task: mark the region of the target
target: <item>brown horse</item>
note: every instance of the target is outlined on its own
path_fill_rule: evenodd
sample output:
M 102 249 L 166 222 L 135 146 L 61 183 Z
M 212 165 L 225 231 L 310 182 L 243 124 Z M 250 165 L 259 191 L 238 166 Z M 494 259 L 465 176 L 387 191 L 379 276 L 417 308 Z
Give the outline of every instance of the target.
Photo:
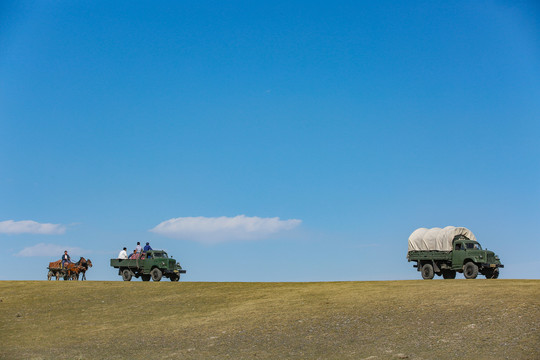
M 77 264 L 77 266 L 74 280 L 78 280 L 79 274 L 82 274 L 81 281 L 86 280 L 86 278 L 85 274 L 89 267 L 92 267 L 92 263 L 90 259 L 86 259 L 82 257 L 81 257 L 79 261 L 75 264 Z

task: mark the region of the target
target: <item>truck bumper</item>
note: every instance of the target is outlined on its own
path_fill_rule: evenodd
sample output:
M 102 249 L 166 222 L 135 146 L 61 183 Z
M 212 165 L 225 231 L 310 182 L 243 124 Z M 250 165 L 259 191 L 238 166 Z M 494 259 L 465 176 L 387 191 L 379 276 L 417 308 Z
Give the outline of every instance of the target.
M 181 274 L 185 274 L 186 272 L 186 270 L 182 269 L 176 269 L 174 270 L 164 270 L 163 273 L 168 274 L 174 274 L 172 273 Z
M 479 265 L 481 265 L 481 267 L 486 268 L 504 268 L 504 265 L 500 264 L 492 264 L 484 263 Z

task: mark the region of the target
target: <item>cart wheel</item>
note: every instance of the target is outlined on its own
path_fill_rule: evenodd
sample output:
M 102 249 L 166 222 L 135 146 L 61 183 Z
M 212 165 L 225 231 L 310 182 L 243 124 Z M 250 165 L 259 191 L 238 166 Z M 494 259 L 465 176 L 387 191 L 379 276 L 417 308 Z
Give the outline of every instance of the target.
M 47 275 L 47 279 L 50 281 L 54 275 L 55 274 L 51 271 L 49 271 Z

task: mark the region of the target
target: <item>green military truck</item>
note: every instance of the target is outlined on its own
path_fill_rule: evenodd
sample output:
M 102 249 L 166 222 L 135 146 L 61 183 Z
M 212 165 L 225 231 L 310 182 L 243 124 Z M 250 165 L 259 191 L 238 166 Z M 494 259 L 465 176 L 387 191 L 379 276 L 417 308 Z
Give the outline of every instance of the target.
M 417 269 L 421 274 L 423 279 L 433 279 L 435 275 L 441 276 L 445 279 L 455 279 L 457 272 L 462 273 L 466 279 L 475 279 L 479 273 L 483 275 L 488 279 L 496 279 L 499 275 L 499 269 L 505 267 L 501 263 L 499 258 L 494 252 L 482 249 L 481 245 L 476 240 L 475 236 L 468 228 L 448 226 L 444 228 L 420 228 L 414 231 L 409 238 L 407 258 L 409 262 L 414 262 Z
M 109 264 L 113 267 L 118 269 L 118 273 L 124 281 L 130 281 L 133 276 L 137 278 L 141 277 L 143 281 L 148 281 L 151 279 L 154 281 L 160 281 L 164 276 L 174 282 L 179 281 L 180 277 L 180 274 L 185 274 L 186 272 L 175 259 L 169 258 L 166 252 L 162 250 L 151 250 L 141 254 L 140 258 L 130 259 L 111 259 Z

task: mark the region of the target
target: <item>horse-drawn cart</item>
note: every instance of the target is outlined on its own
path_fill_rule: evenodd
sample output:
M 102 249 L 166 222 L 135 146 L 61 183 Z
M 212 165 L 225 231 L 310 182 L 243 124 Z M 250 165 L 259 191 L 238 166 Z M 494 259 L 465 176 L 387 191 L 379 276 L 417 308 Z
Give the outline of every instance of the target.
M 67 263 L 63 268 L 60 260 L 49 263 L 48 270 L 47 279 L 52 281 L 52 277 L 56 277 L 56 281 L 61 278 L 65 280 L 79 280 L 79 274 L 82 274 L 82 280 L 86 280 L 85 273 L 89 267 L 92 267 L 92 263 L 89 258 L 88 260 L 82 257 L 75 263 Z
M 47 268 L 49 270 L 47 275 L 47 279 L 50 281 L 55 276 L 57 281 L 61 278 L 65 280 L 69 280 L 71 275 L 70 272 L 67 267 L 68 266 L 64 267 L 61 266 L 61 262 L 60 260 L 55 262 L 51 262 Z

